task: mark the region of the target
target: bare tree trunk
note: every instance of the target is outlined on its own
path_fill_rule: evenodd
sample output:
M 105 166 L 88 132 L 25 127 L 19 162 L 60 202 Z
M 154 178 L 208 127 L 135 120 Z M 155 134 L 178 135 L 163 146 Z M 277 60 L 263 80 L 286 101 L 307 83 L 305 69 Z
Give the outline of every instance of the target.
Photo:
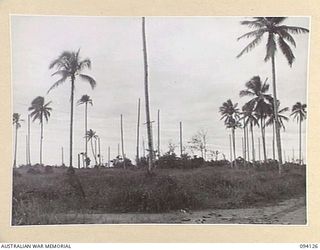
M 273 133 L 272 145 L 273 153 L 273 160 L 275 160 L 275 125 L 274 121 L 272 125 Z
M 302 121 L 300 116 L 299 118 L 299 162 L 300 166 L 302 163 L 301 159 L 302 159 L 301 155 L 302 151 L 301 147 L 302 143 L 301 138 L 301 125 Z
M 62 161 L 62 167 L 64 164 L 64 152 L 63 147 L 61 147 L 61 151 Z
M 85 104 L 85 138 L 84 136 L 85 142 L 85 158 L 88 157 L 87 148 L 87 142 L 88 142 L 86 137 L 87 129 L 87 101 Z
M 108 167 L 110 167 L 110 145 L 108 148 Z
M 247 160 L 246 157 L 247 153 L 246 152 L 247 147 L 246 134 L 246 128 L 244 120 L 243 121 L 244 125 L 243 130 L 244 134 L 243 145 L 244 143 L 243 147 L 244 157 L 243 157 L 245 161 Z
M 28 165 L 28 135 L 26 135 L 26 165 Z
M 252 158 L 254 162 L 255 160 L 255 154 L 254 139 L 253 126 L 251 122 L 250 127 L 251 133 L 252 147 Z
M 43 135 L 43 120 L 41 117 L 40 127 L 41 131 L 40 142 L 40 165 L 42 165 L 42 149 Z
M 69 168 L 72 169 L 73 167 L 73 121 L 74 103 L 74 86 L 75 76 L 72 76 L 71 79 L 71 96 L 70 100 L 71 104 L 70 115 L 70 142 L 69 147 L 70 153 L 69 158 L 70 156 L 69 164 Z
M 182 157 L 183 151 L 182 135 L 182 122 L 180 121 L 179 131 L 180 145 L 180 157 Z M 202 156 L 203 158 L 203 155 Z
M 124 169 L 126 168 L 125 159 L 124 146 L 123 131 L 123 117 L 121 113 L 120 117 L 121 129 L 121 147 L 122 151 L 123 165 Z
M 247 149 L 247 158 L 250 163 L 250 154 L 249 139 L 249 129 L 247 125 L 246 127 L 246 135 Z
M 98 165 L 96 157 L 93 146 L 93 138 L 91 138 L 91 147 L 93 156 L 95 160 L 96 165 Z
M 99 166 L 101 166 L 101 154 L 100 141 L 100 137 L 98 137 L 98 145 L 99 159 Z
M 142 144 L 143 148 L 143 156 L 145 159 L 145 142 L 143 138 L 143 146 Z
M 30 149 L 30 138 L 31 134 L 30 127 L 30 113 L 28 116 L 28 164 L 31 165 L 31 158 L 30 154 L 31 156 Z
M 235 134 L 235 130 L 236 129 L 232 128 L 232 132 L 233 146 L 233 151 L 235 166 L 235 168 L 237 168 L 237 164 L 236 159 L 237 161 L 236 153 L 236 149 Z
M 229 133 L 229 138 L 230 152 L 230 159 L 231 167 L 233 167 L 233 163 L 232 150 L 232 139 L 230 134 Z
M 78 169 L 80 169 L 80 154 L 78 153 L 77 157 L 78 155 Z
M 146 42 L 145 25 L 145 17 L 142 17 L 142 33 L 143 47 L 144 67 L 144 72 L 145 74 L 144 79 L 145 95 L 146 115 L 147 130 L 148 138 L 148 148 L 149 152 L 148 165 L 148 172 L 151 173 L 153 166 L 153 156 L 154 152 L 153 148 L 152 131 L 150 117 L 149 101 L 148 80 L 148 73 L 147 52 Z
M 138 100 L 138 111 L 137 126 L 137 138 L 136 153 L 136 163 L 138 166 L 140 158 L 139 155 L 139 144 L 140 128 L 140 97 Z
M 280 129 L 279 125 L 278 110 L 277 98 L 276 83 L 275 61 L 275 57 L 273 54 L 271 58 L 272 65 L 273 91 L 274 110 L 275 120 L 276 137 L 278 153 L 279 170 L 279 174 L 281 174 L 282 170 L 282 157 L 281 140 Z
M 17 136 L 18 126 L 16 123 L 15 134 L 15 147 L 14 156 L 14 160 L 13 167 L 16 168 L 16 163 L 17 149 Z
M 158 154 L 158 158 L 160 158 L 160 110 L 158 109 L 157 125 L 158 135 L 157 133 L 158 139 L 158 146 L 157 144 L 158 148 L 157 147 Z
M 258 138 L 258 142 L 259 154 L 259 160 L 261 163 L 261 149 L 260 138 Z
M 263 117 L 261 116 L 260 120 L 261 128 L 262 143 L 263 149 L 264 161 L 265 163 L 267 159 L 266 152 L 266 147 L 265 143 L 264 128 Z

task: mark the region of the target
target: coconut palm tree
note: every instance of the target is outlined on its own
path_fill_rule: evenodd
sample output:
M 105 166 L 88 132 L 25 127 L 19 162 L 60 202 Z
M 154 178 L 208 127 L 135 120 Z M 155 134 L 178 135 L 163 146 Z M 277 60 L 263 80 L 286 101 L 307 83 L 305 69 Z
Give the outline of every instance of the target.
M 236 155 L 235 148 L 236 148 L 235 141 L 235 132 L 236 128 L 242 127 L 239 121 L 240 116 L 238 105 L 237 103 L 233 104 L 231 100 L 229 98 L 227 101 L 223 103 L 221 107 L 220 106 L 219 111 L 221 114 L 221 119 L 219 120 L 224 120 L 224 122 L 226 126 L 226 128 L 230 128 L 232 132 L 232 139 L 233 153 L 235 161 L 235 167 L 237 167 L 236 159 Z
M 39 120 L 40 126 L 40 165 L 42 165 L 42 155 L 43 137 L 43 120 L 45 119 L 47 123 L 50 116 L 50 112 L 52 109 L 52 108 L 48 106 L 51 104 L 51 101 L 45 104 L 45 100 L 44 97 L 40 96 L 38 96 L 32 101 L 31 105 L 28 110 L 31 111 L 30 115 L 33 119 L 33 123 L 35 120 Z
M 249 124 L 250 126 L 251 137 L 252 151 L 252 159 L 254 163 L 255 159 L 254 134 L 253 127 L 255 126 L 259 126 L 259 122 L 257 117 L 253 109 L 249 104 L 245 104 L 242 108 L 242 119 L 244 119 L 244 125 L 246 128 Z
M 271 106 L 270 113 L 268 114 L 268 118 L 266 121 L 266 126 L 272 126 L 273 137 L 272 142 L 273 156 L 273 160 L 275 160 L 275 127 L 274 104 L 272 101 Z M 285 130 L 285 128 L 284 121 L 288 121 L 289 119 L 284 113 L 288 111 L 290 109 L 287 107 L 280 109 L 280 103 L 279 101 L 277 102 L 278 108 L 278 118 L 279 128 Z
M 21 119 L 21 115 L 18 113 L 13 113 L 13 124 L 15 127 L 15 145 L 14 156 L 14 160 L 13 167 L 16 168 L 16 164 L 17 148 L 17 142 L 18 142 L 17 140 L 18 130 L 21 126 L 21 121 L 23 121 L 23 119 Z
M 249 97 L 253 97 L 246 105 L 251 108 L 259 119 L 260 121 L 260 125 L 262 140 L 264 156 L 264 161 L 268 160 L 267 159 L 266 153 L 265 130 L 265 121 L 267 116 L 270 112 L 270 108 L 273 98 L 268 94 L 267 93 L 269 89 L 269 84 L 267 84 L 267 78 L 263 84 L 259 76 L 255 76 L 249 80 L 245 85 L 247 89 L 245 90 L 240 91 L 240 97 L 249 96 Z
M 292 110 L 291 116 L 299 122 L 299 161 L 300 165 L 302 161 L 301 152 L 301 128 L 302 120 L 303 122 L 306 118 L 307 113 L 306 109 L 307 105 L 305 104 L 300 103 L 302 102 L 297 102 L 297 103 L 293 105 Z
M 93 105 L 92 98 L 91 100 L 90 96 L 86 95 L 82 95 L 82 97 L 77 101 L 78 105 L 85 104 L 85 135 L 86 137 L 87 129 L 87 108 L 88 104 L 91 104 L 91 106 Z M 88 154 L 87 153 L 87 141 L 85 138 L 85 156 L 86 158 Z
M 245 53 L 249 52 L 259 44 L 262 40 L 264 34 L 267 34 L 268 36 L 266 47 L 266 54 L 264 59 L 265 63 L 271 59 L 272 72 L 273 94 L 274 106 L 275 120 L 278 121 L 278 112 L 276 103 L 278 99 L 277 98 L 276 84 L 275 61 L 275 54 L 279 47 L 281 51 L 284 55 L 288 62 L 291 67 L 295 58 L 291 48 L 287 42 L 288 42 L 295 47 L 296 45 L 294 38 L 293 39 L 292 34 L 308 33 L 310 31 L 308 29 L 300 27 L 283 25 L 282 23 L 288 18 L 284 17 L 254 17 L 253 20 L 247 21 L 249 20 L 243 21 L 240 23 L 249 27 L 254 29 L 254 30 L 243 35 L 238 38 L 238 40 L 245 38 L 255 38 L 236 56 L 239 58 Z M 278 126 L 279 122 L 276 122 L 276 136 L 278 153 L 279 165 L 279 172 L 281 175 L 282 155 L 281 144 L 280 129 Z
M 70 96 L 71 94 L 70 101 L 70 144 L 70 154 L 69 169 L 73 168 L 72 164 L 73 164 L 72 160 L 73 138 L 73 119 L 74 97 L 75 81 L 77 77 L 89 83 L 92 89 L 96 86 L 96 81 L 92 77 L 85 74 L 81 73 L 85 68 L 91 68 L 91 63 L 90 59 L 86 59 L 82 60 L 79 55 L 80 49 L 76 52 L 64 51 L 58 58 L 51 62 L 49 69 L 55 68 L 58 70 L 52 74 L 52 76 L 56 75 L 60 75 L 62 77 L 54 83 L 48 91 L 48 93 L 53 89 L 64 83 L 68 79 L 70 79 L 71 87 Z
M 93 140 L 96 140 L 98 137 L 96 133 L 96 132 L 91 129 L 87 131 L 86 136 L 87 141 L 91 141 L 91 147 L 93 156 L 95 160 L 96 165 L 98 165 L 97 158 L 96 154 L 93 147 Z
M 152 126 L 150 118 L 150 111 L 148 83 L 148 72 L 147 51 L 147 45 L 145 27 L 145 17 L 142 17 L 142 34 L 143 48 L 144 68 L 144 80 L 145 98 L 146 118 L 147 131 L 148 141 L 148 152 L 149 150 L 148 159 L 148 173 L 151 173 L 153 166 L 153 162 L 154 154 L 153 145 Z

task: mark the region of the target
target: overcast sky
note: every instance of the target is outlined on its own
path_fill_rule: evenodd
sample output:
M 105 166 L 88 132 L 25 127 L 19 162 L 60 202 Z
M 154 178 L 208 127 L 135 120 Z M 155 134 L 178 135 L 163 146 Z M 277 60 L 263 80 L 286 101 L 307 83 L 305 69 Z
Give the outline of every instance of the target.
M 82 58 L 90 58 L 92 62 L 92 69 L 85 72 L 96 79 L 97 87 L 92 91 L 89 84 L 79 79 L 76 80 L 75 98 L 76 102 L 84 94 L 88 94 L 93 100 L 94 105 L 88 107 L 88 128 L 94 129 L 101 138 L 102 155 L 107 159 L 107 147 L 111 146 L 111 158 L 117 156 L 117 146 L 120 141 L 120 113 L 124 116 L 125 153 L 130 159 L 135 159 L 137 108 L 137 99 L 141 97 L 141 152 L 142 150 L 142 138 L 147 139 L 146 133 L 144 105 L 144 81 L 141 22 L 141 17 L 73 17 L 51 16 L 11 16 L 12 58 L 13 112 L 18 112 L 26 120 L 31 101 L 38 96 L 44 96 L 46 101 L 52 101 L 52 114 L 49 122 L 44 124 L 43 158 L 44 164 L 61 164 L 61 147 L 65 147 L 65 162 L 68 163 L 69 137 L 70 87 L 69 80 L 46 95 L 49 88 L 58 78 L 50 76 L 53 72 L 48 69 L 50 62 L 66 50 L 73 51 L 80 49 Z M 183 121 L 183 140 L 185 145 L 198 130 L 202 129 L 208 131 L 208 149 L 219 150 L 229 157 L 229 132 L 220 119 L 219 108 L 224 101 L 230 99 L 242 106 L 249 98 L 239 98 L 239 92 L 251 77 L 258 75 L 264 80 L 267 76 L 271 86 L 271 63 L 264 63 L 266 36 L 261 45 L 239 59 L 235 57 L 250 40 L 237 41 L 237 37 L 249 31 L 248 27 L 242 27 L 239 22 L 246 17 L 146 17 L 146 23 L 150 92 L 151 119 L 157 121 L 157 110 L 161 109 L 161 153 L 167 152 L 169 140 L 179 145 L 179 121 Z M 308 35 L 295 35 L 297 47 L 293 49 L 296 59 L 291 69 L 279 51 L 276 57 L 277 85 L 278 96 L 282 107 L 290 107 L 298 101 L 306 103 L 308 51 Z M 76 154 L 84 151 L 84 106 L 75 106 L 74 123 L 74 165 L 76 166 Z M 291 120 L 286 125 L 286 131 L 282 135 L 283 148 L 287 158 L 294 153 L 298 159 L 298 124 Z M 39 162 L 39 141 L 40 127 L 37 121 L 31 126 L 31 162 Z M 25 164 L 27 122 L 23 122 L 18 137 L 18 164 Z M 309 19 L 304 17 L 291 17 L 286 20 L 286 24 L 309 28 Z M 272 127 L 267 129 L 267 156 L 272 159 Z M 237 154 L 241 155 L 241 130 L 237 130 Z M 156 123 L 153 123 L 154 145 L 157 146 Z M 256 139 L 261 135 L 256 127 Z M 305 142 L 303 142 L 303 155 L 305 156 Z M 89 155 L 92 160 L 91 152 L 89 146 Z

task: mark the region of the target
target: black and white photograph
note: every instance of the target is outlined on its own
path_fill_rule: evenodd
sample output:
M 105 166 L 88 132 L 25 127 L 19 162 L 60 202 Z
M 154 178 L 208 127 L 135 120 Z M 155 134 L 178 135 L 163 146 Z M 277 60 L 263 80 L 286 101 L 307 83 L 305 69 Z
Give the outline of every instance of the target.
M 308 70 L 309 56 L 310 17 L 303 16 L 89 16 L 10 15 L 11 43 L 12 145 L 12 189 L 11 226 L 94 224 L 217 224 L 308 225 L 307 183 L 306 172 L 308 160 L 306 147 Z

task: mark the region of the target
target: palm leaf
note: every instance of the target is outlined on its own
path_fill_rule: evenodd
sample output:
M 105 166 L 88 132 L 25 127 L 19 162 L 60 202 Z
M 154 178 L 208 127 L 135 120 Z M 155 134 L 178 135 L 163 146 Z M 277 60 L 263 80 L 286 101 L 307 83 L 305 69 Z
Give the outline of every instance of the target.
M 297 34 L 308 33 L 309 31 L 308 29 L 300 27 L 290 26 L 282 25 L 277 27 L 280 28 L 278 29 L 284 30 L 288 32 L 293 34 Z
M 96 81 L 91 77 L 87 75 L 83 74 L 79 74 L 79 75 L 83 80 L 88 81 L 92 89 L 96 86 Z
M 290 47 L 284 40 L 280 35 L 278 38 L 278 42 L 282 52 L 285 56 L 290 66 L 292 66 L 293 60 L 294 62 L 295 57 Z
M 57 87 L 63 83 L 64 83 L 67 78 L 66 76 L 64 77 L 63 77 L 54 83 L 47 92 L 47 94 L 53 89 Z
M 259 35 L 250 43 L 237 55 L 237 58 L 241 57 L 244 53 L 247 53 L 253 49 L 261 42 L 263 35 L 264 34 L 261 34 Z

